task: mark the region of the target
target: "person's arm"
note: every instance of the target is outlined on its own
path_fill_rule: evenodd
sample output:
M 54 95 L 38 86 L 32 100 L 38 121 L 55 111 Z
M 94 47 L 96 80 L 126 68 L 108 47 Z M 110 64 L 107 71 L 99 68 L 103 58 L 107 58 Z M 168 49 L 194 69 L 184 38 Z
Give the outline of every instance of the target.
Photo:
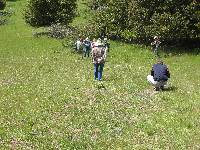
M 154 76 L 154 71 L 152 66 L 151 72 L 151 76 L 155 77 Z
M 94 47 L 91 52 L 92 63 L 93 61 L 94 63 Z
M 154 41 L 150 43 L 152 44 L 150 45 L 155 45 L 155 41 Z
M 86 45 L 86 41 L 84 39 L 83 44 L 84 47 Z
M 168 67 L 166 70 L 166 74 L 169 79 L 170 77 L 170 73 Z
M 107 49 L 108 49 L 106 46 L 105 51 L 103 55 L 103 59 L 106 60 L 107 53 Z

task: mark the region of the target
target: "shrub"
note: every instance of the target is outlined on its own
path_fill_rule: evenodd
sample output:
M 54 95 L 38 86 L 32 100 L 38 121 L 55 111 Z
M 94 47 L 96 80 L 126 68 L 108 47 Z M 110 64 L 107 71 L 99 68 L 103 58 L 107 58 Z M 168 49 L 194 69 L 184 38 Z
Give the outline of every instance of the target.
M 90 8 L 94 10 L 101 9 L 101 7 L 103 7 L 107 5 L 107 2 L 109 2 L 109 0 L 93 0 L 89 3 L 88 3 Z
M 28 3 L 27 7 L 25 10 L 25 21 L 32 26 L 37 26 L 35 27 L 44 26 L 48 26 L 52 24 L 58 24 L 56 23 L 64 24 L 66 25 L 70 23 L 75 16 L 76 14 L 76 6 L 77 8 L 76 0 L 29 0 Z
M 132 30 L 129 27 L 129 5 L 131 0 L 121 0 L 111 1 L 111 0 L 106 3 L 106 6 L 104 2 L 101 6 L 104 6 L 100 8 L 102 9 L 97 9 L 96 13 L 96 17 L 95 21 L 97 25 L 95 26 L 99 26 L 99 29 L 102 35 L 108 34 L 106 35 L 116 38 L 121 38 L 124 36 L 125 38 L 125 36 L 129 38 L 133 36 L 128 32 Z M 98 5 L 99 3 L 102 1 L 98 1 Z
M 76 30 L 71 27 L 63 25 L 58 24 L 54 24 L 50 26 L 49 29 L 49 36 L 55 38 L 62 39 L 66 37 L 71 36 L 73 34 L 74 34 L 75 31 Z

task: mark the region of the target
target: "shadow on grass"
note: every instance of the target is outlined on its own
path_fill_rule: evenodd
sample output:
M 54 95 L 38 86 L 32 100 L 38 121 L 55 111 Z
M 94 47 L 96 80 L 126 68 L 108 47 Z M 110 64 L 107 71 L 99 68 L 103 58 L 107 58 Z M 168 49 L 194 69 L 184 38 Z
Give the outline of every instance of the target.
M 199 55 L 200 53 L 200 48 L 194 48 L 192 49 L 188 48 L 184 48 L 170 47 L 165 48 L 167 47 L 163 48 L 164 56 L 164 57 L 171 56 L 179 56 L 180 55 L 181 57 L 182 54 L 195 55 Z
M 177 90 L 178 88 L 174 86 L 171 86 L 167 88 L 162 91 L 173 91 L 173 92 Z
M 184 54 L 195 55 L 199 55 L 200 53 L 200 39 L 194 39 L 196 40 L 187 41 L 186 39 L 185 43 L 183 40 L 179 45 L 175 45 L 175 43 L 173 43 L 170 45 L 166 45 L 162 46 L 163 50 L 164 53 L 168 56 L 179 55 Z

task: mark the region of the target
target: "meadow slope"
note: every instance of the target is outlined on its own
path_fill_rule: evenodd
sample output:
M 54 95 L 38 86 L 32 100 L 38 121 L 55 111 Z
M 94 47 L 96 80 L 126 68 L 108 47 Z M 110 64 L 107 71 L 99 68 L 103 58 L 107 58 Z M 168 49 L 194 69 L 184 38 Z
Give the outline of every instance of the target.
M 36 38 L 32 36 L 35 29 L 25 24 L 22 13 L 25 5 L 25 0 L 8 2 L 8 8 L 15 12 L 9 20 L 8 25 L 0 26 L 0 126 L 0 149 L 113 149 L 200 149 L 200 84 L 200 56 L 188 53 L 173 54 L 173 49 L 170 50 L 172 54 L 162 54 L 164 61 L 168 66 L 171 72 L 171 78 L 169 82 L 169 90 L 161 92 L 154 92 L 152 88 L 146 81 L 146 77 L 150 72 L 151 66 L 156 61 L 149 47 L 134 45 L 111 41 L 111 47 L 105 67 L 102 82 L 97 82 L 93 80 L 93 66 L 90 58 L 82 59 L 80 55 L 72 52 L 71 49 L 62 46 L 62 41 L 45 37 Z

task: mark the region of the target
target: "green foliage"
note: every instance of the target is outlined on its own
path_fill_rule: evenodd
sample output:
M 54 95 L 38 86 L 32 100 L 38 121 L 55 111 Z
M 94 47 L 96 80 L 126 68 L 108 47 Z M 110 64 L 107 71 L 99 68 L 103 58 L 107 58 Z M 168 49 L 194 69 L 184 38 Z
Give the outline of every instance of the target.
M 175 1 L 169 0 L 154 0 L 156 1 L 148 0 L 118 0 L 114 1 L 110 0 L 107 0 L 106 5 L 104 1 L 93 0 L 93 3 L 100 5 L 100 12 L 97 8 L 96 15 L 96 22 L 99 27 L 100 31 L 110 35 L 114 35 L 124 39 L 132 39 L 136 38 L 141 39 L 147 39 L 155 35 L 159 35 L 164 39 L 181 39 L 186 38 L 191 39 L 200 37 L 200 13 L 199 11 L 200 5 L 198 2 L 191 0 L 183 0 L 185 1 L 179 0 Z
M 0 12 L 0 25 L 4 25 L 7 24 L 9 19 L 13 13 L 12 11 L 4 11 L 6 10 Z
M 0 25 L 4 25 L 8 24 L 9 20 L 9 19 L 12 15 L 14 12 L 14 11 L 10 6 L 6 5 L 6 1 L 4 0 L 0 0 Z
M 59 23 L 64 24 L 66 25 L 70 23 L 75 16 L 76 14 L 76 0 L 29 0 L 28 3 L 27 7 L 25 11 L 25 21 L 32 26 L 50 26 L 48 25 Z
M 0 0 L 0 10 L 3 10 L 6 6 L 6 0 Z
M 102 6 L 97 9 L 96 14 L 96 20 L 97 25 L 99 28 L 99 32 L 102 34 L 108 34 L 111 36 L 120 36 L 124 30 L 128 31 L 129 26 L 128 22 L 129 18 L 128 16 L 129 12 L 128 8 L 129 2 L 128 0 L 124 0 L 110 1 L 107 0 L 106 5 L 103 2 Z
M 135 30 L 137 32 L 137 36 L 146 38 L 151 37 L 154 35 L 159 35 L 164 39 L 174 39 L 179 38 L 177 39 L 188 38 L 195 38 L 199 37 L 199 33 L 200 31 L 196 26 L 199 22 L 200 15 L 195 12 L 199 9 L 199 5 L 197 2 L 190 0 L 183 0 L 185 1 L 180 0 L 176 1 L 166 0 L 167 1 L 159 0 L 152 1 L 150 0 L 136 0 L 135 3 L 132 8 L 133 9 L 131 17 L 132 22 L 133 22 L 132 26 Z

